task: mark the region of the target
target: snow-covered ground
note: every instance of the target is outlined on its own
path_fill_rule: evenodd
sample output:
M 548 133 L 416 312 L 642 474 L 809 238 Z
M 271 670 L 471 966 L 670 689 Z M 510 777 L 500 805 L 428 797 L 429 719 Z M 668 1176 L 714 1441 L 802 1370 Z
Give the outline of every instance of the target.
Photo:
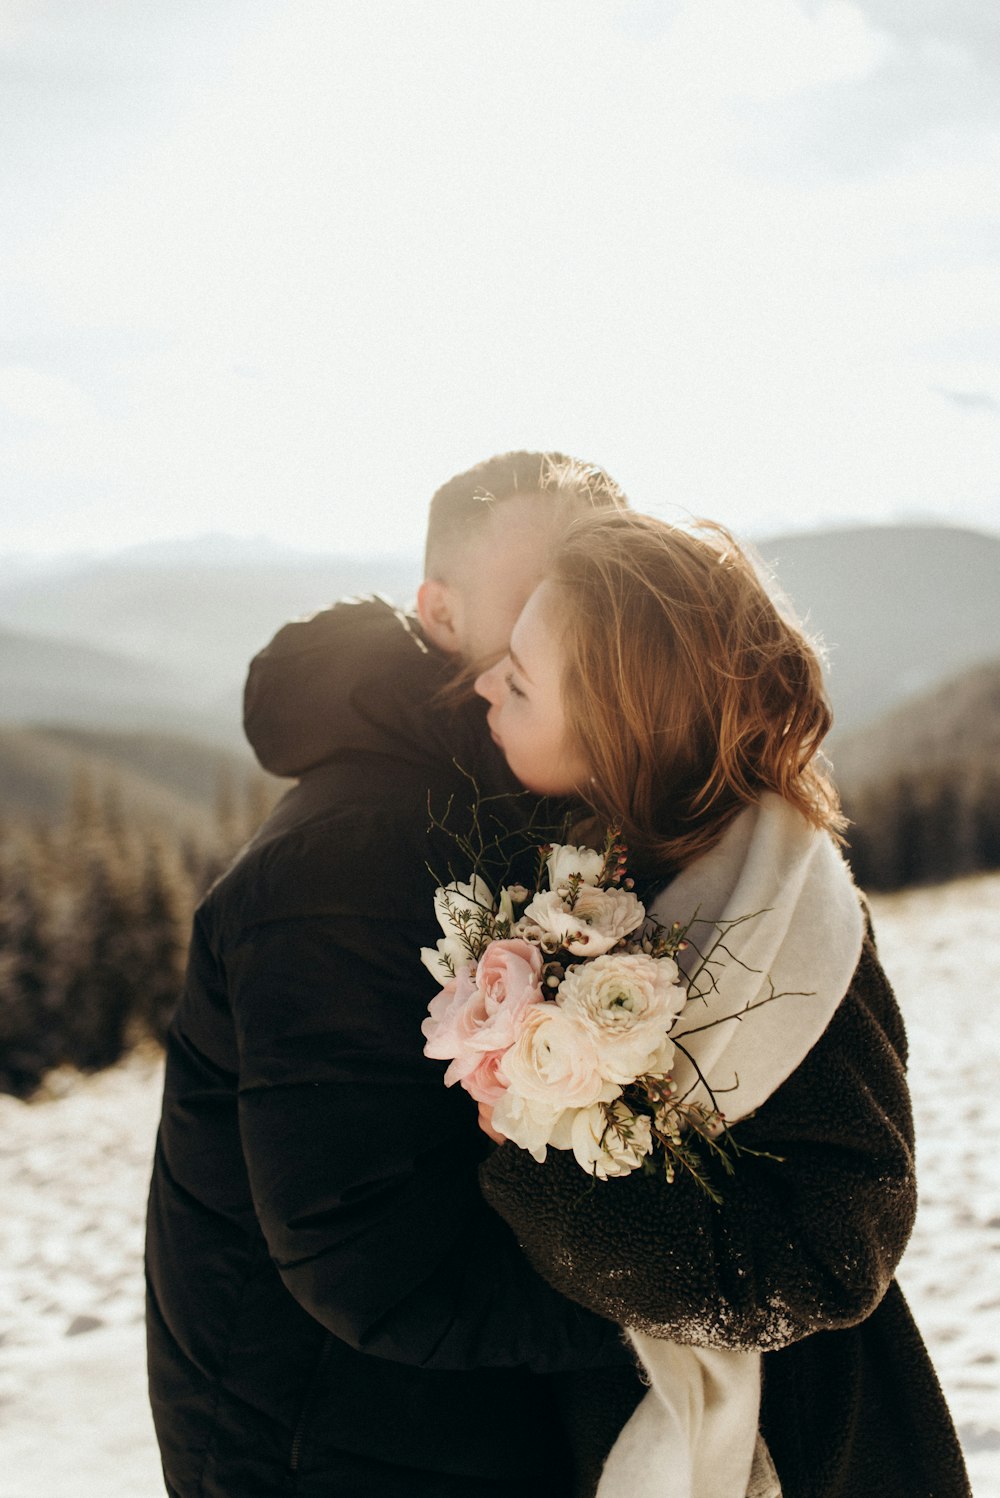
M 0 1498 L 153 1498 L 163 1492 L 145 1396 L 142 1333 L 141 1238 L 146 1186 L 159 1102 L 160 1067 L 155 1056 L 135 1056 L 122 1066 L 91 1079 L 66 1081 L 64 1093 L 30 1105 L 0 1098 Z M 937 1365 L 967 1452 L 976 1498 L 1000 1498 L 1000 1050 L 997 1040 L 1000 1005 L 1000 875 L 874 901 L 879 947 L 906 1014 L 912 1047 L 911 1072 L 918 1127 L 921 1204 L 917 1227 L 900 1276 Z

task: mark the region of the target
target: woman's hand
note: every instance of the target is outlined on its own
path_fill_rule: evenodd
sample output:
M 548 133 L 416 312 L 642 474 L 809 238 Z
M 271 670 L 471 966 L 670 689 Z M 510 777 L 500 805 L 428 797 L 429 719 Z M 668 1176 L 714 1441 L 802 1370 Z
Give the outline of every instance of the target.
M 479 1117 L 479 1126 L 491 1139 L 500 1144 L 505 1143 L 505 1137 L 494 1129 L 492 1124 L 493 1106 L 481 1101 L 478 1105 Z

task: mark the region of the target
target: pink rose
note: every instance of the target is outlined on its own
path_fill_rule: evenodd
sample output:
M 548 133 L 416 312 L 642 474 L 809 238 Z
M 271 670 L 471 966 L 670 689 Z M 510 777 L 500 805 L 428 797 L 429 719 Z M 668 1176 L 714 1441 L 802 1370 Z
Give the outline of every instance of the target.
M 542 1001 L 541 980 L 542 957 L 537 947 L 517 938 L 490 942 L 474 971 L 470 966 L 462 969 L 430 1004 L 428 1017 L 423 1023 L 426 1056 L 451 1061 L 444 1078 L 446 1086 L 461 1081 L 471 1092 L 467 1079 L 474 1077 L 477 1090 L 487 1089 L 488 1095 L 472 1092 L 479 1101 L 493 1101 L 503 1090 L 497 1066 L 499 1058 L 515 1041 L 525 1009 Z
M 497 1050 L 483 1054 L 473 1071 L 463 1077 L 461 1085 L 477 1102 L 494 1104 L 500 1100 L 506 1090 L 508 1083 L 499 1068 L 506 1051 Z
M 540 1002 L 542 998 L 541 981 L 542 956 L 537 946 L 517 938 L 490 942 L 481 957 L 476 970 L 476 982 L 482 995 L 489 1031 L 489 1049 L 505 1049 L 514 1042 L 518 1033 L 521 1013 L 528 1005 Z M 485 1043 L 477 1048 L 486 1049 Z
M 464 1008 L 475 989 L 475 969 L 470 962 L 458 968 L 456 973 L 430 1002 L 427 1017 L 422 1021 L 421 1029 L 426 1039 L 424 1054 L 435 1059 L 451 1059 L 455 1052 L 449 1048 L 457 1014 Z

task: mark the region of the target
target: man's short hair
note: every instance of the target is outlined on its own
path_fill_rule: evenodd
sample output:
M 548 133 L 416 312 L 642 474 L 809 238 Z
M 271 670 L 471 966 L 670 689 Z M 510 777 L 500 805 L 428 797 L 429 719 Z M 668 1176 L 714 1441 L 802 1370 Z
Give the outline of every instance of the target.
M 540 503 L 552 498 L 567 510 L 628 509 L 628 500 L 618 484 L 599 466 L 556 452 L 515 451 L 491 457 L 450 479 L 434 493 L 430 504 L 425 559 L 425 576 L 443 578 L 456 554 L 484 526 L 495 507 L 520 495 L 538 495 Z

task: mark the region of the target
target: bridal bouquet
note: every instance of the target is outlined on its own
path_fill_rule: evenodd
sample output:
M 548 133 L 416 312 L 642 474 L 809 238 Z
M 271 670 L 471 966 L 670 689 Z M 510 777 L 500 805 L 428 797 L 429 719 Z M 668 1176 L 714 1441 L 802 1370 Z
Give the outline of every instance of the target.
M 699 1170 L 696 1140 L 722 1155 L 723 1114 L 680 1098 L 670 1075 L 676 1048 L 670 1034 L 690 995 L 690 984 L 675 960 L 685 945 L 686 928 L 677 923 L 666 929 L 651 921 L 625 875 L 625 848 L 612 831 L 602 849 L 551 844 L 542 849 L 536 891 L 517 885 L 502 886 L 496 898 L 481 876 L 437 888 L 434 905 L 445 936 L 422 953 L 423 962 L 443 984 L 422 1024 L 426 1056 L 448 1061 L 445 1085 L 459 1084 L 477 1101 L 491 1106 L 493 1128 L 543 1162 L 548 1148 L 571 1150 L 586 1173 L 604 1180 L 650 1166 L 658 1155 L 670 1181 L 678 1164 L 690 1170 L 714 1196 Z

